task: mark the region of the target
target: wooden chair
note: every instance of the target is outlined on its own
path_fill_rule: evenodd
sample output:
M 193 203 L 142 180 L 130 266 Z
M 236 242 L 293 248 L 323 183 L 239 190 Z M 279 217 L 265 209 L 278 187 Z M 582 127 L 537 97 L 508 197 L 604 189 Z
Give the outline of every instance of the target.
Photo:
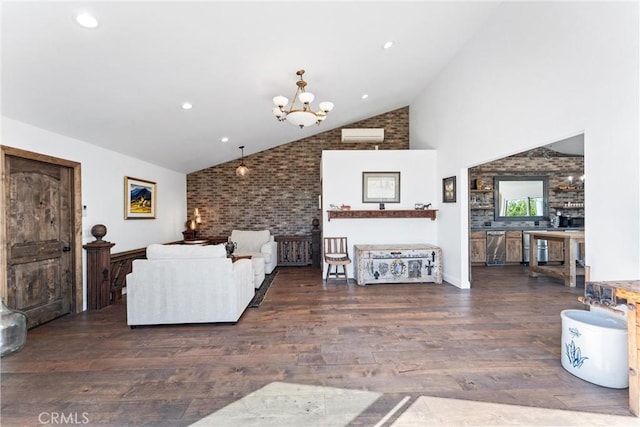
M 324 243 L 323 248 L 324 260 L 328 265 L 325 281 L 327 281 L 331 275 L 336 278 L 344 277 L 347 284 L 349 279 L 346 270 L 346 266 L 351 263 L 348 253 L 347 237 L 326 237 L 323 239 Z M 342 266 L 342 273 L 338 273 L 338 266 Z M 335 272 L 331 274 L 331 267 L 335 266 Z

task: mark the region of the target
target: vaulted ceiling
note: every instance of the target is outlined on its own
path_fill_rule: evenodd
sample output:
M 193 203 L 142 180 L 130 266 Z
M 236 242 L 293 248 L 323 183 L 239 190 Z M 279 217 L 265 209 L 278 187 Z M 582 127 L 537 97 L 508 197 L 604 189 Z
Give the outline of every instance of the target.
M 239 145 L 244 145 L 246 155 L 408 105 L 455 55 L 500 3 L 471 1 L 355 2 L 190 1 L 158 2 L 36 2 L 6 1 L 2 2 L 2 115 L 7 117 L 178 171 L 190 172 L 240 157 Z M 302 129 L 276 121 L 271 111 L 273 95 L 294 96 L 297 69 L 306 69 L 307 90 L 317 95 L 314 104 L 327 99 L 336 105 L 323 124 Z M 96 29 L 81 28 L 74 20 L 78 12 L 91 12 L 100 22 Z M 194 107 L 184 111 L 180 105 L 187 100 Z M 394 43 L 390 50 L 382 47 L 388 40 Z

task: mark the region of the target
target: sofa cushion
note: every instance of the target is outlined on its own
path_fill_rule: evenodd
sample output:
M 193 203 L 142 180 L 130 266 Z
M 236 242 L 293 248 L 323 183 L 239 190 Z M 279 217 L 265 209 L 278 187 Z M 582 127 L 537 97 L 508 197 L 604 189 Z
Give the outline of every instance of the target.
M 147 247 L 146 256 L 147 254 L 147 259 L 183 259 L 206 258 L 222 258 L 226 257 L 226 251 L 224 244 L 200 246 L 198 245 L 172 245 L 152 244 Z
M 270 240 L 270 231 L 268 230 L 253 231 L 243 230 L 233 230 L 231 234 L 231 240 L 237 244 L 237 250 L 244 252 L 260 252 L 262 246 Z

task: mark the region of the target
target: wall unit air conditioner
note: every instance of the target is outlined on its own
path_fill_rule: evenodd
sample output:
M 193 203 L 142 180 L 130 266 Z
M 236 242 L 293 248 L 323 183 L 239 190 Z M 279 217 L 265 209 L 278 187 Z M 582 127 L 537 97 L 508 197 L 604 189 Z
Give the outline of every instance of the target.
M 342 129 L 342 133 L 341 142 L 368 142 L 379 143 L 384 141 L 384 128 L 349 128 L 347 129 Z

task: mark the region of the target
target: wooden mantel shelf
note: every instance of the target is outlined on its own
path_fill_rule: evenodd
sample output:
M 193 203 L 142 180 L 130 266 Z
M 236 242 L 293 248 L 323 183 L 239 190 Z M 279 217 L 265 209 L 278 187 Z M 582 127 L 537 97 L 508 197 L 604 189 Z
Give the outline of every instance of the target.
M 328 218 L 329 221 L 334 218 L 343 219 L 356 219 L 379 218 L 429 218 L 432 220 L 436 220 L 436 209 L 431 209 L 421 210 L 415 209 L 417 210 L 327 210 Z

